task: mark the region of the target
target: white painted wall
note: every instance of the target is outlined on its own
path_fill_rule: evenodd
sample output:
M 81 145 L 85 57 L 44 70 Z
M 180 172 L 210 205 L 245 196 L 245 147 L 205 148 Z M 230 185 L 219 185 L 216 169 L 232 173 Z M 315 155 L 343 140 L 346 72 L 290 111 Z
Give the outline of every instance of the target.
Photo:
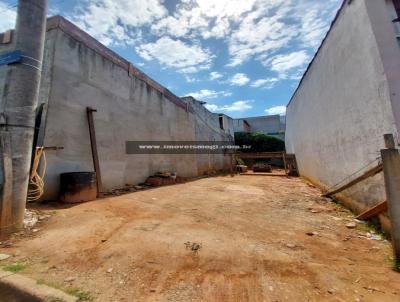
M 288 106 L 286 122 L 286 148 L 288 153 L 295 153 L 301 174 L 315 182 L 327 187 L 334 185 L 378 157 L 383 146 L 383 133 L 397 133 L 395 122 L 392 110 L 388 81 L 366 7 L 366 0 L 353 0 L 350 5 L 346 4 L 310 68 Z M 351 199 L 355 208 L 361 209 L 385 198 L 382 174 L 343 192 L 344 196 Z M 384 0 L 375 0 L 381 1 L 381 5 L 385 5 Z
M 394 6 L 392 0 L 361 0 L 364 1 L 367 9 L 369 21 L 371 24 L 375 40 L 378 46 L 380 56 L 383 66 L 389 89 L 389 94 L 396 124 L 398 132 L 400 129 L 400 47 L 396 32 L 399 27 L 392 22 L 394 14 Z
M 284 138 L 284 134 L 285 128 L 284 120 L 282 120 L 280 115 L 270 115 L 266 116 L 253 117 L 234 119 L 233 123 L 235 132 L 246 132 L 246 127 L 243 122 L 246 121 L 250 126 L 250 133 L 260 132 L 268 135 L 272 135 L 278 137 L 282 139 Z

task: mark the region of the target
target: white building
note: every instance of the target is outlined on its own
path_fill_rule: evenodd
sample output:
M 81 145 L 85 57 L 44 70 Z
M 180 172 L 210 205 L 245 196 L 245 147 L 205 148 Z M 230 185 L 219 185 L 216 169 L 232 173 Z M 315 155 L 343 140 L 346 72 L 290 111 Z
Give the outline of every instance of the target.
M 285 126 L 285 117 L 278 115 L 270 115 L 266 116 L 253 117 L 234 119 L 233 122 L 234 132 L 246 132 L 251 133 L 260 132 L 268 135 L 277 137 L 284 140 Z

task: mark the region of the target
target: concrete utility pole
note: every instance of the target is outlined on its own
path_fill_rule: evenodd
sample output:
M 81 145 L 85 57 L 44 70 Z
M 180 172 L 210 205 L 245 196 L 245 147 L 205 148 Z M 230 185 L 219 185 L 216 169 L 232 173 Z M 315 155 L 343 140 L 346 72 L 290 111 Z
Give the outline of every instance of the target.
M 19 0 L 15 37 L 15 49 L 22 52 L 22 61 L 16 64 L 10 65 L 6 85 L 0 116 L 1 132 L 5 143 L 9 137 L 11 155 L 12 171 L 7 171 L 7 165 L 3 167 L 3 183 L 7 183 L 12 186 L 11 201 L 3 199 L 9 194 L 2 194 L 1 207 L 2 211 L 1 220 L 5 219 L 3 213 L 7 204 L 11 204 L 11 225 L 2 222 L 0 225 L 8 231 L 14 231 L 22 226 L 25 211 L 34 132 L 36 111 L 38 100 L 46 27 L 47 5 L 47 0 Z M 12 175 L 12 181 L 6 179 L 8 175 Z M 2 155 L 3 162 L 7 162 L 3 153 Z
M 386 149 L 381 150 L 381 155 L 383 163 L 383 167 L 388 207 L 391 224 L 391 233 L 393 246 L 396 259 L 396 265 L 400 264 L 400 155 L 399 150 L 395 148 L 395 142 L 392 134 L 384 134 Z

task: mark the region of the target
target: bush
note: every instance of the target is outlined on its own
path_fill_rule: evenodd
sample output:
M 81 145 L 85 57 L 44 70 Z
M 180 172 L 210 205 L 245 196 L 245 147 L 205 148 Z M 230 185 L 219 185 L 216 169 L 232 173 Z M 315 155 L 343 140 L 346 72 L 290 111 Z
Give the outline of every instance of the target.
M 284 141 L 278 138 L 261 133 L 259 132 L 255 133 L 235 132 L 235 144 L 243 146 L 244 145 L 251 146 L 251 149 L 241 149 L 238 151 L 243 152 L 251 153 L 256 152 L 276 152 L 285 151 L 285 145 Z

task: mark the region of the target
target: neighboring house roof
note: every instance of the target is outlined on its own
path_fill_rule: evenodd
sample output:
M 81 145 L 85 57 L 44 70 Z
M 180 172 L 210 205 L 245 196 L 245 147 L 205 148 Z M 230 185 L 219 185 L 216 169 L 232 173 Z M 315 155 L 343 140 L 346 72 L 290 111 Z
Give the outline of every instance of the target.
M 234 120 L 249 120 L 254 119 L 269 118 L 273 118 L 280 117 L 280 115 L 278 114 L 274 115 L 270 115 L 260 116 L 251 117 L 237 118 Z
M 246 124 L 249 128 L 250 126 L 250 125 L 247 121 L 247 120 L 244 119 L 243 121 L 245 125 Z

